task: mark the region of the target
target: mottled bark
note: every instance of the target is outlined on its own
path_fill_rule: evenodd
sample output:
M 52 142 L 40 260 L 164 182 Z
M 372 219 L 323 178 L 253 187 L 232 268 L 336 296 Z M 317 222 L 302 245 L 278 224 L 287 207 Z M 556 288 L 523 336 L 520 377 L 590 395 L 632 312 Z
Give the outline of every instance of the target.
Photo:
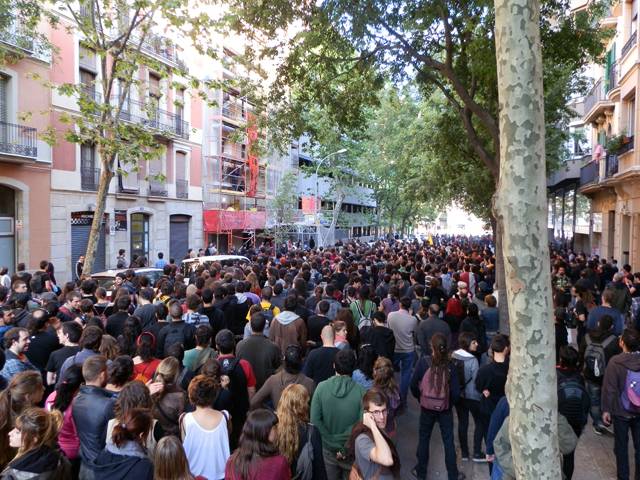
M 546 182 L 542 69 L 539 23 L 540 9 L 539 2 L 534 0 L 495 0 L 496 21 L 495 26 L 499 100 L 500 152 L 500 175 L 496 206 L 504 230 L 502 238 L 505 263 L 505 281 L 510 314 L 512 352 L 507 393 L 511 409 L 509 430 L 516 476 L 521 479 L 561 479 L 557 433 L 557 398 L 550 286 L 550 265 L 546 226 Z
M 504 263 L 504 258 L 502 246 L 502 238 L 503 230 L 501 221 L 499 222 L 496 218 L 492 218 L 491 221 L 495 252 L 495 279 L 494 290 L 498 300 L 499 322 L 499 331 L 506 334 L 510 334 L 509 319 L 509 311 L 506 293 Z
M 100 177 L 98 188 L 96 195 L 96 206 L 90 231 L 82 274 L 85 275 L 90 275 L 92 272 L 99 237 L 102 226 L 102 221 L 105 210 L 107 193 L 108 193 L 110 183 L 114 175 L 111 169 L 103 167 Z

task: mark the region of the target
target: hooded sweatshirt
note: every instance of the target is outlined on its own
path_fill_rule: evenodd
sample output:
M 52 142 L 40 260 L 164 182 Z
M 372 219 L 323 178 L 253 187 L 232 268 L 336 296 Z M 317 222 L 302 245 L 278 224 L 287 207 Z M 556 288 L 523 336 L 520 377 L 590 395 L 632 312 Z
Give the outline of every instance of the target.
M 63 480 L 71 477 L 71 467 L 69 462 L 63 454 L 56 450 L 46 446 L 42 446 L 14 459 L 6 468 L 0 476 L 3 479 L 24 479 L 55 480 Z
M 453 352 L 452 357 L 453 358 L 463 363 L 464 369 L 464 380 L 461 386 L 461 396 L 466 399 L 478 401 L 481 399 L 481 395 L 478 391 L 475 385 L 475 382 L 479 367 L 478 361 L 474 355 L 463 349 L 459 349 Z
M 284 352 L 289 345 L 296 344 L 304 349 L 306 347 L 307 333 L 307 329 L 303 319 L 294 312 L 290 311 L 284 311 L 277 315 L 271 323 L 269 331 L 269 338 L 279 347 L 281 352 Z
M 602 387 L 602 401 L 601 408 L 603 412 L 609 412 L 612 416 L 629 417 L 633 416 L 624 409 L 620 398 L 621 394 L 625 387 L 625 383 L 628 369 L 635 372 L 640 371 L 640 352 L 635 352 L 631 353 L 623 353 L 616 355 L 609 360 L 606 369 Z
M 108 443 L 105 448 L 98 456 L 91 466 L 95 475 L 94 480 L 153 480 L 153 464 L 137 443 L 129 441 L 118 447 L 114 444 Z
M 321 435 L 323 447 L 331 452 L 344 451 L 346 442 L 350 435 L 353 425 L 360 421 L 363 415 L 361 402 L 366 390 L 361 386 L 352 380 L 350 376 L 342 375 L 337 375 L 320 383 L 316 388 L 311 404 L 311 423 L 317 427 Z

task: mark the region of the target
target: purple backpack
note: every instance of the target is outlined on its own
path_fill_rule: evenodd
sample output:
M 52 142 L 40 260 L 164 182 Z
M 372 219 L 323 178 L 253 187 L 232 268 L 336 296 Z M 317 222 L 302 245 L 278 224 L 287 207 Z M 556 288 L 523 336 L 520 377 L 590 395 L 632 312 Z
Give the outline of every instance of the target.
M 625 385 L 620 398 L 624 409 L 629 413 L 636 415 L 640 415 L 640 371 L 627 370 Z
M 422 378 L 420 386 L 420 404 L 422 408 L 433 411 L 440 412 L 448 410 L 449 406 L 449 381 L 448 376 L 446 373 L 440 383 L 440 388 L 436 388 L 436 382 L 431 382 L 431 367 L 429 367 Z

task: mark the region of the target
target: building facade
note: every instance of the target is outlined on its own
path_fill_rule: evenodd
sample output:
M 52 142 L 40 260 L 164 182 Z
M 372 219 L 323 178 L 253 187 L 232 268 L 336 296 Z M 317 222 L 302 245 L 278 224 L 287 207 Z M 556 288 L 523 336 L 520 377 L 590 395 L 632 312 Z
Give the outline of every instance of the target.
M 135 172 L 124 159 L 118 159 L 118 172 L 110 184 L 93 271 L 115 268 L 119 249 L 125 249 L 127 260 L 144 255 L 152 266 L 159 252 L 180 261 L 190 248 L 202 247 L 202 214 L 201 153 L 202 133 L 201 100 L 189 91 L 187 80 L 174 73 L 167 78 L 147 67 L 140 67 L 137 73 L 141 81 L 139 88 L 132 88 L 120 116 L 121 121 L 142 125 L 149 129 L 164 148 L 160 157 L 145 163 Z M 99 153 L 94 145 L 70 143 L 61 136 L 54 147 L 51 174 L 51 248 L 49 257 L 56 267 L 59 279 L 73 279 L 73 264 L 85 253 L 96 200 L 96 193 L 101 171 Z M 61 26 L 52 32 L 51 42 L 59 51 L 51 71 L 52 84 L 57 85 L 66 83 L 81 84 L 94 95 L 97 102 L 117 102 L 124 91 L 117 90 L 111 99 L 102 99 L 95 86 L 102 74 L 95 53 L 84 47 L 79 33 L 63 27 L 73 21 L 60 12 Z M 151 35 L 144 43 L 141 52 L 171 67 L 177 67 L 181 61 L 177 47 L 167 38 Z M 52 89 L 52 125 L 62 133 L 66 128 L 61 119 L 64 114 L 78 112 L 78 98 L 59 94 Z
M 50 123 L 49 107 L 51 103 L 51 94 L 42 84 L 50 79 L 52 53 L 28 31 L 13 23 L 7 30 L 0 32 L 0 43 L 7 60 L 0 65 L 0 267 L 7 266 L 12 272 L 18 263 L 24 263 L 27 268 L 36 268 L 40 260 L 48 258 L 50 246 L 49 228 L 50 222 L 50 202 L 49 191 L 52 156 L 51 147 L 38 137 Z M 23 117 L 24 112 L 34 112 L 33 116 Z M 48 25 L 43 24 L 40 31 L 48 31 Z
M 612 29 L 614 34 L 607 44 L 606 60 L 603 66 L 595 68 L 594 85 L 585 98 L 583 122 L 592 126 L 591 135 L 592 153 L 590 161 L 580 169 L 579 191 L 591 199 L 590 223 L 591 227 L 591 252 L 607 258 L 615 258 L 622 264 L 629 263 L 636 271 L 640 266 L 640 152 L 634 145 L 638 122 L 636 103 L 640 73 L 640 50 L 638 46 L 638 0 L 616 3 L 601 22 L 602 28 Z

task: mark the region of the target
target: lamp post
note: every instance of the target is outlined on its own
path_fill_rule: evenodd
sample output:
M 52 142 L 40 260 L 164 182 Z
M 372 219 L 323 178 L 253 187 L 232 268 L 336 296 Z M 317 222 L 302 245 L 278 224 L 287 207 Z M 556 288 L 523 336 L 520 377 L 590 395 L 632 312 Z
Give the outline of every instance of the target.
M 320 232 L 320 220 L 319 216 L 320 212 L 319 191 L 319 170 L 320 166 L 324 163 L 324 161 L 333 156 L 341 154 L 346 152 L 348 150 L 343 148 L 335 152 L 329 154 L 324 157 L 318 162 L 315 173 L 316 186 L 315 193 L 315 200 L 316 212 L 315 216 L 317 244 L 317 247 L 323 246 L 322 244 Z

